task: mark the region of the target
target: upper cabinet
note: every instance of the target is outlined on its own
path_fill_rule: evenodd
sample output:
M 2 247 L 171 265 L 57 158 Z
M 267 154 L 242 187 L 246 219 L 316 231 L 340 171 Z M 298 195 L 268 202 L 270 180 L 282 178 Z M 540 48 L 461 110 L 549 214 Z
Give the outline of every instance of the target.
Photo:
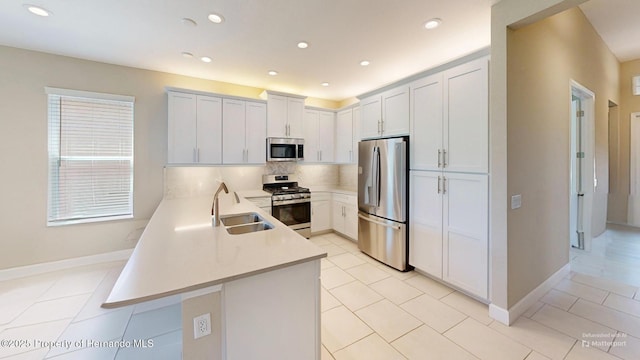
M 302 138 L 303 134 L 304 97 L 287 96 L 277 93 L 267 92 L 267 131 L 268 137 L 279 137 Z
M 361 100 L 361 137 L 364 139 L 408 135 L 410 131 L 409 114 L 409 86 L 400 86 L 398 87 L 376 95 Z
M 336 142 L 335 163 L 353 163 L 355 160 L 354 151 L 354 147 L 357 146 L 357 143 L 354 144 L 354 134 L 353 109 L 349 108 L 338 112 L 336 118 Z
M 266 104 L 262 103 L 232 99 L 223 99 L 223 164 L 264 164 L 266 160 Z
M 481 58 L 414 82 L 410 85 L 411 102 L 411 169 L 420 170 L 440 170 L 454 172 L 488 173 L 488 58 Z
M 305 157 L 305 162 L 310 163 L 334 163 L 335 122 L 335 113 L 331 111 L 326 111 L 311 109 L 306 109 L 304 121 Z
M 218 164 L 222 163 L 222 99 L 218 97 L 199 95 L 169 91 L 168 96 L 168 164 Z

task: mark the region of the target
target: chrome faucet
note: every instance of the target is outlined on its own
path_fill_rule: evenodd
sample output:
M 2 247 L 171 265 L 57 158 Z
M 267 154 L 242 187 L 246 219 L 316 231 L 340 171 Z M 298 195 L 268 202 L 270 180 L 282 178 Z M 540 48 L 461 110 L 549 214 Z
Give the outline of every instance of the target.
M 229 192 L 224 182 L 221 182 L 221 183 L 215 194 L 213 198 L 213 201 L 211 215 L 214 216 L 214 226 L 218 227 L 219 225 L 220 227 L 219 205 L 218 194 L 224 189 L 225 193 L 229 193 Z

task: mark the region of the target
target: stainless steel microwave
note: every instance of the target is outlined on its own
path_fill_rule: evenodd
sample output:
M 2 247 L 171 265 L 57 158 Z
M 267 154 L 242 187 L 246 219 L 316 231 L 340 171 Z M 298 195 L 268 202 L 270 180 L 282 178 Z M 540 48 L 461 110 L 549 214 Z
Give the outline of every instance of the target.
M 272 137 L 267 139 L 266 144 L 267 162 L 295 161 L 304 160 L 304 139 L 294 138 L 276 138 Z

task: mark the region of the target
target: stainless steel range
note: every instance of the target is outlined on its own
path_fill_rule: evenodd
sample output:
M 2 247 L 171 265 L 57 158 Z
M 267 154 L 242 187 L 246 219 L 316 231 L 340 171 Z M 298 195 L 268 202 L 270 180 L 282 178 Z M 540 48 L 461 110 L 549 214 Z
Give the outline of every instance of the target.
M 289 175 L 263 175 L 263 190 L 272 194 L 272 216 L 291 228 L 306 238 L 310 238 L 311 234 L 311 194 L 309 188 L 299 187 L 295 175 L 287 174 Z

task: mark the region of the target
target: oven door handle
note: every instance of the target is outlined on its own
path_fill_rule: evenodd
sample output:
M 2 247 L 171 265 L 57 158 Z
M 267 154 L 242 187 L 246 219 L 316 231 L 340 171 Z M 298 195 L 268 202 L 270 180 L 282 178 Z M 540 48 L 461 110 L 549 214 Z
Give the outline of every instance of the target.
M 360 214 L 358 214 L 358 217 L 369 222 L 386 227 L 390 228 L 394 230 L 401 230 L 401 228 L 400 226 L 388 224 L 383 222 L 374 220 Z
M 278 206 L 295 204 L 308 203 L 312 202 L 309 200 L 311 199 L 296 199 L 292 200 L 283 200 L 273 201 L 273 203 L 272 203 L 274 207 Z

